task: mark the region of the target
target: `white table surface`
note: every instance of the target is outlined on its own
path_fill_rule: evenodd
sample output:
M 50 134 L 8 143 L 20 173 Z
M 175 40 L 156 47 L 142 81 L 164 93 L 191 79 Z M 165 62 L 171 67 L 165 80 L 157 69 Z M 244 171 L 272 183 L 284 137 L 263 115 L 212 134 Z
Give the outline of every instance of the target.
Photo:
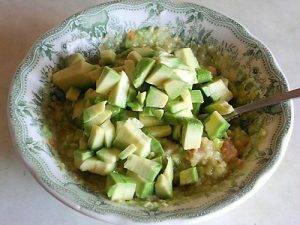
M 65 18 L 80 10 L 96 4 L 103 1 L 85 0 L 66 0 L 62 1 L 56 0 L 0 0 L 0 145 L 0 225 L 40 225 L 57 224 L 61 225 L 72 224 L 98 224 L 104 224 L 72 210 L 54 198 L 40 187 L 23 165 L 12 146 L 8 132 L 6 113 L 7 92 L 12 75 L 29 48 L 40 35 L 60 22 Z M 221 12 L 241 22 L 255 35 L 270 47 L 287 77 L 291 88 L 300 87 L 300 4 L 299 0 L 253 0 L 249 1 L 235 0 L 215 0 L 203 1 L 194 1 Z M 285 225 L 300 224 L 300 140 L 300 100 L 295 100 L 295 120 L 294 131 L 285 157 L 278 169 L 265 186 L 259 190 L 257 194 L 242 205 L 226 214 L 208 221 L 202 224 L 241 225 Z

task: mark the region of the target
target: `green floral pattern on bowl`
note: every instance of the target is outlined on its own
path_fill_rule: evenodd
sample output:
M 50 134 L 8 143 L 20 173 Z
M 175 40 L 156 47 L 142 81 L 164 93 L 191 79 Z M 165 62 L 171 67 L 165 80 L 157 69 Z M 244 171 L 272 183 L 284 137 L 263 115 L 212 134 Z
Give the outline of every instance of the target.
M 292 122 L 292 107 L 290 103 L 283 103 L 276 108 L 276 112 L 265 110 L 267 116 L 263 117 L 263 124 L 269 135 L 251 151 L 242 170 L 232 174 L 229 178 L 218 185 L 213 186 L 210 192 L 205 194 L 197 193 L 190 197 L 171 201 L 168 207 L 148 207 L 110 202 L 106 197 L 92 191 L 84 186 L 67 171 L 63 169 L 51 150 L 43 131 L 42 102 L 45 95 L 49 90 L 49 76 L 55 68 L 60 67 L 60 58 L 75 52 L 81 52 L 92 61 L 97 59 L 99 44 L 104 42 L 109 45 L 116 45 L 121 40 L 123 32 L 132 29 L 148 26 L 161 26 L 168 27 L 173 33 L 178 35 L 188 44 L 211 44 L 217 46 L 219 51 L 228 53 L 248 73 L 260 84 L 263 93 L 261 97 L 288 90 L 288 86 L 284 76 L 280 70 L 269 50 L 238 23 L 223 15 L 201 6 L 185 3 L 177 4 L 166 1 L 117 1 L 96 6 L 76 14 L 42 36 L 34 45 L 16 72 L 12 82 L 8 110 L 11 126 L 11 133 L 18 151 L 39 183 L 57 198 L 71 207 L 83 213 L 96 218 L 115 223 L 130 221 L 149 223 L 170 220 L 181 223 L 181 219 L 196 218 L 200 220 L 232 207 L 248 197 L 264 183 L 278 165 L 285 151 L 291 130 Z

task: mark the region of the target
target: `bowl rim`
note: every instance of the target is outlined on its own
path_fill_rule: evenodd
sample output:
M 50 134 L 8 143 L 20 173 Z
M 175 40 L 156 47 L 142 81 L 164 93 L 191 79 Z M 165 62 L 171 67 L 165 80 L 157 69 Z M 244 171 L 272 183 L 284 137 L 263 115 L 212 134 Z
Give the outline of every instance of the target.
M 37 45 L 44 39 L 52 33 L 64 28 L 66 24 L 74 18 L 87 13 L 100 7 L 110 6 L 116 4 L 121 3 L 129 5 L 136 4 L 141 4 L 154 1 L 145 0 L 141 1 L 135 0 L 114 0 L 94 5 L 78 12 L 70 16 L 40 36 L 32 45 L 17 68 L 16 72 L 12 76 L 8 93 L 7 106 L 7 114 L 9 131 L 13 146 L 21 159 L 22 162 L 36 180 L 44 189 L 58 200 L 71 208 L 87 216 L 110 223 L 117 224 L 121 222 L 136 223 L 140 222 L 147 223 L 158 223 L 163 224 L 169 221 L 182 223 L 182 219 L 193 219 L 198 222 L 203 221 L 224 213 L 234 208 L 255 194 L 268 180 L 278 167 L 284 156 L 292 133 L 294 122 L 294 106 L 292 101 L 287 102 L 284 109 L 286 120 L 283 124 L 278 143 L 278 147 L 279 151 L 273 157 L 253 178 L 246 187 L 242 187 L 247 191 L 239 191 L 236 196 L 229 196 L 222 204 L 218 205 L 213 204 L 208 212 L 203 214 L 194 213 L 181 213 L 178 217 L 164 218 L 160 220 L 139 221 L 133 220 L 126 215 L 112 212 L 101 214 L 82 207 L 56 191 L 44 183 L 32 166 L 26 160 L 21 150 L 22 147 L 17 144 L 18 137 L 16 136 L 11 109 L 13 106 L 11 102 L 14 89 L 14 81 L 19 74 L 26 62 L 30 57 Z M 250 38 L 254 42 L 263 49 L 267 56 L 266 58 L 274 68 L 277 77 L 280 78 L 280 82 L 284 91 L 289 91 L 289 85 L 287 79 L 274 56 L 268 47 L 258 38 L 254 35 L 244 26 L 240 23 L 226 15 L 199 4 L 184 2 L 174 2 L 167 0 L 163 4 L 179 7 L 188 7 L 201 8 L 213 13 L 221 16 L 235 25 L 237 30 L 242 33 L 244 37 Z M 114 217 L 113 221 L 111 217 Z

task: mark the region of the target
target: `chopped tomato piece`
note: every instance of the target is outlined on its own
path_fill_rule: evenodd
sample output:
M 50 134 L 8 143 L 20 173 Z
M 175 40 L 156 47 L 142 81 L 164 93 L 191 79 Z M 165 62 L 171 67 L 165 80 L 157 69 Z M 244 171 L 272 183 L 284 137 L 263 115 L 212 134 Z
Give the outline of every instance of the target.
M 238 151 L 237 150 L 233 144 L 231 140 L 225 140 L 221 148 L 221 151 L 224 161 L 228 162 L 232 161 L 236 159 L 238 155 Z

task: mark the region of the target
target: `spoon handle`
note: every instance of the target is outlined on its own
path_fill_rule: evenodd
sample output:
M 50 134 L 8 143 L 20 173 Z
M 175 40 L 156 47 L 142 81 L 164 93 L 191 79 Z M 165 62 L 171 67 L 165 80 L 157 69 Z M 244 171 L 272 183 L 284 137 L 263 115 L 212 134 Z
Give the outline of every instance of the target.
M 300 97 L 300 88 L 294 90 L 278 94 L 277 94 L 273 96 L 261 99 L 260 99 L 249 104 L 244 105 L 236 108 L 235 109 L 233 113 L 228 115 L 226 119 L 229 120 L 230 120 L 235 117 L 244 113 L 248 112 L 261 108 L 268 106 L 274 105 L 286 100 L 288 100 L 294 98 Z

